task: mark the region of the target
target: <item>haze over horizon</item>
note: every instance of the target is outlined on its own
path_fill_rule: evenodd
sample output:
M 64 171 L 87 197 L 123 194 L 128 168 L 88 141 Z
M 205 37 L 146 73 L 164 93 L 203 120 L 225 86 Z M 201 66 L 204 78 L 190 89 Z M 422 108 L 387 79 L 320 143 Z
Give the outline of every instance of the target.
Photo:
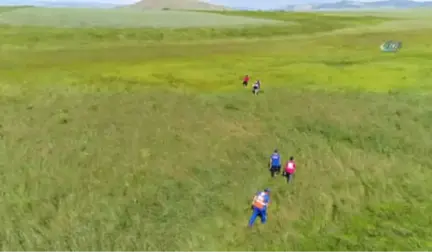
M 202 0 L 202 1 L 214 4 L 224 5 L 228 7 L 237 7 L 258 8 L 267 9 L 283 7 L 283 6 L 299 4 L 320 3 L 338 2 L 341 0 L 276 0 L 270 0 L 264 1 L 252 0 L 205 0 L 207 1 Z M 123 5 L 127 5 L 139 2 L 139 0 L 14 0 L 5 2 L 13 2 L 17 4 L 29 5 L 36 4 L 39 2 L 72 2 L 83 3 L 90 2 L 88 3 L 97 2 L 102 3 Z M 353 0 L 360 2 L 373 2 L 379 0 Z M 428 2 L 432 0 L 413 0 L 419 2 Z

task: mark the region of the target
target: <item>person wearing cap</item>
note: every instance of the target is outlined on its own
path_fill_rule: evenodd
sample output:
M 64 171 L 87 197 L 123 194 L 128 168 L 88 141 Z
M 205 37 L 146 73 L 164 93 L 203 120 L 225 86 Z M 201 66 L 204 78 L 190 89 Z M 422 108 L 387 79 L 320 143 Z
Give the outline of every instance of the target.
M 252 204 L 252 208 L 253 212 L 251 217 L 250 218 L 249 223 L 249 227 L 252 227 L 257 217 L 259 216 L 262 224 L 265 224 L 267 220 L 267 208 L 270 201 L 270 189 L 266 188 L 263 192 L 259 192 L 254 196 Z
M 281 159 L 280 154 L 279 154 L 277 149 L 275 149 L 270 158 L 269 164 L 270 168 L 271 176 L 274 177 L 276 173 L 280 173 L 281 167 Z
M 283 176 L 285 176 L 287 180 L 287 183 L 290 183 L 292 181 L 294 174 L 296 170 L 296 165 L 294 159 L 294 157 L 290 157 L 289 161 L 286 163 L 284 171 Z

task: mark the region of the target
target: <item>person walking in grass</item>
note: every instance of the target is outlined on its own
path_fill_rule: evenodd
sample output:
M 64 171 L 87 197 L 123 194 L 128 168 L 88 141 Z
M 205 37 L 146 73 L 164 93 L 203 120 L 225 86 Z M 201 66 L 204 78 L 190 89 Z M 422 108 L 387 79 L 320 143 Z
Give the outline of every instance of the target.
M 264 225 L 267 221 L 267 208 L 270 202 L 270 191 L 267 187 L 265 190 L 256 194 L 253 199 L 252 206 L 253 213 L 252 214 L 249 221 L 249 227 L 252 227 L 257 217 L 260 217 L 262 225 L 263 223 Z
M 270 158 L 269 165 L 271 176 L 274 177 L 276 173 L 280 173 L 281 167 L 281 158 L 280 154 L 279 154 L 277 149 L 275 149 Z
M 290 157 L 289 161 L 286 163 L 285 168 L 283 174 L 283 176 L 285 176 L 287 180 L 287 183 L 291 183 L 292 180 L 296 171 L 296 163 L 295 165 L 294 157 Z
M 254 84 L 252 89 L 252 93 L 255 95 L 257 95 L 260 90 L 261 86 L 261 84 L 260 80 L 257 80 Z
M 243 79 L 243 83 L 242 83 L 244 87 L 247 87 L 250 79 L 249 75 L 245 75 Z

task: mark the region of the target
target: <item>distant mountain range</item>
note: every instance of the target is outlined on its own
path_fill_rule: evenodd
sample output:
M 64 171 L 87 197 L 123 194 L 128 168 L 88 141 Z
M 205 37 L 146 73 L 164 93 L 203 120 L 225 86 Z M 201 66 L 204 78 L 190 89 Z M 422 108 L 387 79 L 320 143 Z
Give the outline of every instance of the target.
M 132 8 L 145 9 L 178 9 L 201 10 L 227 10 L 230 8 L 224 7 L 226 6 L 211 4 L 203 1 L 197 0 L 142 0 L 128 7 Z
M 399 9 L 422 8 L 428 8 L 432 7 L 432 2 L 417 2 L 409 0 L 387 0 L 371 2 L 362 2 L 346 0 L 342 0 L 342 1 L 330 3 L 312 4 L 305 4 L 291 5 L 287 6 L 282 10 L 293 11 L 308 10 L 312 11 L 321 10 L 351 10 L 374 9 Z
M 84 8 L 113 8 L 118 6 L 118 5 L 109 3 L 105 3 L 94 1 L 96 2 L 82 2 L 80 1 L 76 2 L 72 0 L 73 1 L 55 1 L 57 2 L 49 1 L 36 1 L 16 0 L 0 0 L 0 5 L 3 6 L 26 5 L 30 6 L 47 7 L 55 7 Z
M 143 0 L 131 5 L 123 4 L 123 5 L 98 2 L 98 0 L 93 0 L 93 2 L 89 2 L 68 0 L 49 1 L 43 0 L 36 1 L 32 0 L 0 0 L 0 5 L 24 5 L 42 7 L 49 7 L 53 8 L 57 7 L 80 8 L 108 8 L 125 7 L 139 9 L 191 9 L 214 10 L 222 10 L 229 9 L 223 6 L 210 4 L 206 2 L 198 0 Z

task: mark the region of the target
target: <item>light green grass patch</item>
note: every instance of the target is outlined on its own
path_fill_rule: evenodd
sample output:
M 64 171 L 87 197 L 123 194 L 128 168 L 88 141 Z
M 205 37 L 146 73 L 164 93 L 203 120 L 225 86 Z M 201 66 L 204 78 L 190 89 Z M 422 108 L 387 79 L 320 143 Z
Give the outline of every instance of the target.
M 430 76 L 431 68 L 428 63 L 430 43 L 427 43 L 430 30 L 395 33 L 375 33 L 332 35 L 293 40 L 255 41 L 247 43 L 232 43 L 228 42 L 208 44 L 164 44 L 148 46 L 121 46 L 86 50 L 82 49 L 3 54 L 4 68 L 1 72 L 4 80 L 12 83 L 29 85 L 44 84 L 72 85 L 81 86 L 86 89 L 90 86 L 106 89 L 134 89 L 141 86 L 168 86 L 174 88 L 209 92 L 234 90 L 239 88 L 241 76 L 248 73 L 255 79 L 262 79 L 265 90 L 274 87 L 341 89 L 363 90 L 384 92 L 395 89 L 416 89 L 431 90 Z M 380 43 L 390 39 L 403 41 L 404 46 L 399 53 L 384 53 L 379 50 Z M 26 73 L 32 75 L 30 79 L 20 73 L 25 65 Z
M 392 10 L 384 11 L 380 10 L 374 11 L 364 11 L 342 12 L 326 12 L 327 15 L 342 16 L 352 17 L 367 16 L 385 17 L 390 18 L 396 18 L 394 20 L 383 22 L 377 25 L 366 27 L 361 28 L 363 29 L 351 28 L 347 28 L 342 32 L 354 32 L 381 31 L 385 31 L 408 30 L 430 28 L 432 27 L 432 9 L 415 9 L 413 10 Z
M 331 15 L 342 16 L 374 16 L 387 17 L 407 19 L 432 19 L 432 8 L 425 8 L 423 9 L 414 9 L 402 10 L 398 9 L 386 10 L 379 9 L 375 10 L 361 11 L 347 11 L 341 12 L 336 11 L 322 12 Z
M 27 8 L 33 8 L 29 6 L 1 6 L 0 4 L 0 14 L 3 13 L 16 10 L 18 9 Z
M 24 8 L 5 12 L 0 15 L 0 23 L 14 25 L 25 25 L 55 27 L 110 27 L 114 28 L 129 27 L 167 27 L 171 28 L 188 27 L 204 27 L 213 26 L 218 27 L 222 26 L 268 24 L 276 24 L 279 22 L 268 20 L 255 18 L 241 17 L 231 17 L 210 13 L 203 13 L 180 11 L 142 11 L 127 9 L 85 9 L 63 8 Z

